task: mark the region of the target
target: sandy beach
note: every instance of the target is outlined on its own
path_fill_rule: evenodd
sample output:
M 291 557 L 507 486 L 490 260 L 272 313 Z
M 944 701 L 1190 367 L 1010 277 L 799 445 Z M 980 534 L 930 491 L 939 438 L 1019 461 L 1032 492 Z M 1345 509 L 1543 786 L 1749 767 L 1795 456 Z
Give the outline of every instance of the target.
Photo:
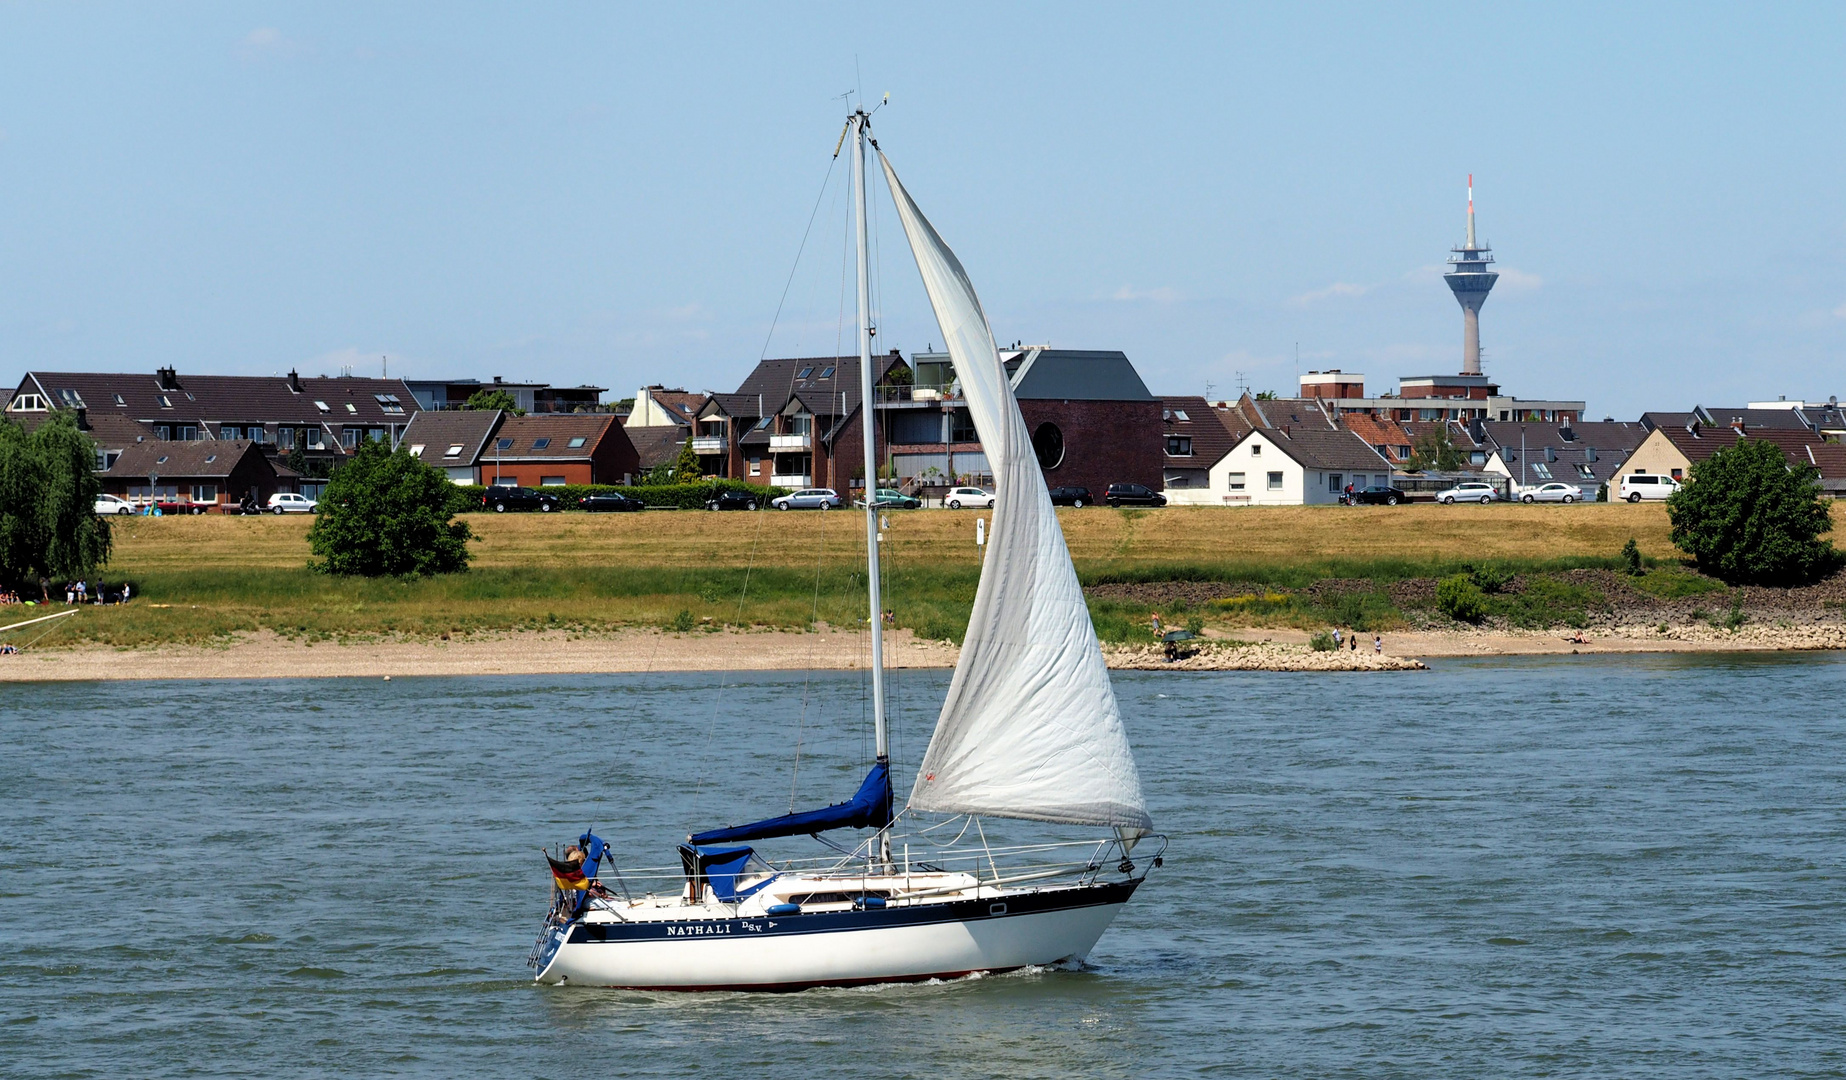
M 40 647 L 0 657 L 0 681 L 74 681 L 127 679 L 198 679 L 610 673 L 661 671 L 855 670 L 868 664 L 866 640 L 857 632 L 825 628 L 812 632 L 726 630 L 684 633 L 637 629 L 604 634 L 521 632 L 479 634 L 451 640 L 366 640 L 308 643 L 260 631 L 220 645 L 120 649 L 103 647 Z M 1382 655 L 1365 636 L 1359 651 L 1312 652 L 1308 632 L 1288 630 L 1213 632 L 1195 654 L 1174 664 L 1150 646 L 1105 646 L 1112 668 L 1154 670 L 1396 671 L 1421 669 L 1429 659 L 1523 655 L 1846 649 L 1846 627 L 1830 623 L 1783 627 L 1750 624 L 1735 631 L 1704 627 L 1625 627 L 1584 633 L 1588 643 L 1570 641 L 1567 631 L 1403 632 L 1385 635 Z M 895 668 L 943 668 L 953 666 L 959 650 L 952 643 L 920 639 L 902 629 L 887 636 L 886 657 Z

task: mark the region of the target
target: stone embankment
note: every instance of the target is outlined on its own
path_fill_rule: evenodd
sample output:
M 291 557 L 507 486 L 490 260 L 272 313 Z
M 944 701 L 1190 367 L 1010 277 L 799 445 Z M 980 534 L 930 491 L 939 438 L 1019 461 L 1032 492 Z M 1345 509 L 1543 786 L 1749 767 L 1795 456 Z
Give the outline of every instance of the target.
M 1205 641 L 1191 642 L 1178 659 L 1169 660 L 1159 645 L 1104 645 L 1103 650 L 1108 667 L 1120 670 L 1196 670 L 1327 671 L 1390 671 L 1426 669 L 1424 662 L 1413 658 L 1374 653 L 1368 649 L 1316 651 L 1305 645 L 1276 642 Z
M 1846 650 L 1846 626 L 1838 623 L 1816 623 L 1785 625 L 1746 624 L 1734 630 L 1692 623 L 1668 626 L 1663 630 L 1657 625 L 1620 626 L 1611 631 L 1613 635 L 1633 639 L 1683 643 L 1689 646 L 1719 649 L 1751 649 L 1793 651 Z

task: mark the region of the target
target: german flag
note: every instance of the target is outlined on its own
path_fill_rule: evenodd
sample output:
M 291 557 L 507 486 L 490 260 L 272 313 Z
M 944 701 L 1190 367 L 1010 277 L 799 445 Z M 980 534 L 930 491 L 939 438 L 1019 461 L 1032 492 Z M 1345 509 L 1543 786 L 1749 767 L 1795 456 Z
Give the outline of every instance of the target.
M 580 865 L 561 862 L 552 858 L 547 853 L 546 857 L 550 867 L 556 888 L 562 891 L 586 891 L 589 886 L 589 880 L 582 871 Z

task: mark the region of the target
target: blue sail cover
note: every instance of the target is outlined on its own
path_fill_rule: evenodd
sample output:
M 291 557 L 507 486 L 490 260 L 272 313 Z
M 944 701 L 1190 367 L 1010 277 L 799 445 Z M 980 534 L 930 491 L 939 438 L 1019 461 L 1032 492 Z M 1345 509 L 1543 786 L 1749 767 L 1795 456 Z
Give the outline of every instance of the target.
M 891 823 L 892 792 L 888 764 L 881 762 L 874 766 L 851 801 L 816 810 L 785 815 L 744 825 L 712 830 L 693 835 L 690 839 L 693 845 L 725 844 L 774 837 L 809 834 L 837 828 L 882 828 Z

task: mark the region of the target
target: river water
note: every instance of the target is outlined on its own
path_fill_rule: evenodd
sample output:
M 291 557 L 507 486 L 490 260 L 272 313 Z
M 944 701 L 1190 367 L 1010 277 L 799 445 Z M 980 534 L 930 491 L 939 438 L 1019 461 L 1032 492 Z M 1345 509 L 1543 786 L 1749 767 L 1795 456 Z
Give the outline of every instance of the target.
M 1168 856 L 1081 970 L 1031 972 L 941 984 L 780 995 L 662 995 L 533 986 L 522 963 L 547 901 L 540 847 L 595 825 L 626 862 L 664 863 L 688 828 L 845 798 L 868 757 L 858 675 L 786 673 L 743 679 L 674 675 L 5 686 L 0 701 L 0 1071 L 9 1076 L 899 1076 L 1846 1076 L 1846 738 L 1846 659 L 1836 656 L 1663 657 L 1440 662 L 1432 672 L 1395 675 L 1122 673 L 1115 676 L 1157 824 L 1174 838 Z M 947 681 L 936 672 L 901 677 L 898 759 L 915 762 Z

